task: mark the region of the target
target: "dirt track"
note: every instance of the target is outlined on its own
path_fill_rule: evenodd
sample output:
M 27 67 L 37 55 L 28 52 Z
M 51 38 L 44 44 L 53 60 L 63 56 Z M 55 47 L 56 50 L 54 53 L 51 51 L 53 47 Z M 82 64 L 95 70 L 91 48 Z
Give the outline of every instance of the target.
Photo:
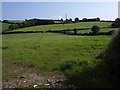
M 11 79 L 5 80 L 3 79 L 2 83 L 2 87 L 5 88 L 26 88 L 24 87 L 31 88 L 44 87 L 53 88 L 57 88 L 55 87 L 60 88 L 64 87 L 66 86 L 61 83 L 65 80 L 65 79 L 64 75 L 62 73 L 55 71 L 57 72 L 48 72 L 44 73 L 44 74 L 37 71 L 34 67 L 35 66 L 30 65 L 32 66 L 27 66 L 27 68 L 22 66 L 20 63 L 4 63 L 4 62 L 2 63 L 7 65 L 5 66 L 11 68 L 13 73 L 12 73 L 14 77 Z M 17 72 L 18 73 L 19 73 L 17 76 L 15 76 Z M 20 72 L 22 72 L 25 71 L 24 73 L 20 73 Z

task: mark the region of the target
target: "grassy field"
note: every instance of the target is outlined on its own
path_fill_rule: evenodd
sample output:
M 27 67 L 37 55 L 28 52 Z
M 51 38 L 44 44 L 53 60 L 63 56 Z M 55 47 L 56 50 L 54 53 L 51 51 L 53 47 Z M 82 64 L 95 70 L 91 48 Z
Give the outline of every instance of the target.
M 19 74 L 20 74 L 27 71 L 25 70 L 17 72 L 17 74 L 10 69 L 10 67 L 6 66 L 6 62 L 9 63 L 18 63 L 24 66 L 32 66 L 37 70 L 40 72 L 45 72 L 43 73 L 58 71 L 63 72 L 68 80 L 67 83 L 73 82 L 72 84 L 76 85 L 77 86 L 81 85 L 81 87 L 99 87 L 102 85 L 104 88 L 104 83 L 102 82 L 105 82 L 104 76 L 99 77 L 101 74 L 101 72 L 97 70 L 91 70 L 92 67 L 96 67 L 99 63 L 99 59 L 96 58 L 100 53 L 104 51 L 112 37 L 113 36 L 108 35 L 90 36 L 70 35 L 63 34 L 59 33 L 27 33 L 25 34 L 3 34 L 2 37 L 3 41 L 1 42 L 3 43 L 2 48 L 3 68 L 3 80 L 10 80 L 14 78 Z M 47 25 L 37 26 L 20 29 L 14 30 L 15 31 L 34 31 L 41 30 L 58 30 L 78 28 L 90 28 L 94 25 L 97 25 L 101 27 L 109 27 L 111 23 L 101 22 L 79 22 L 81 23 L 69 24 L 64 24 L 66 25 L 61 24 Z M 107 32 L 110 30 L 114 30 L 110 28 L 104 28 L 106 29 L 101 29 L 100 33 L 101 32 Z M 84 33 L 89 31 L 90 33 L 90 30 L 80 30 L 82 31 L 78 31 Z M 97 78 L 94 81 L 93 78 Z
M 2 31 L 4 31 L 8 30 L 8 28 L 10 24 L 6 23 L 2 23 Z
M 25 28 L 13 30 L 15 31 L 13 32 L 17 31 L 15 32 L 20 31 L 41 31 L 54 30 L 64 30 L 78 28 L 76 29 L 85 28 L 90 28 L 94 25 L 97 25 L 101 27 L 111 27 L 109 26 L 113 23 L 109 22 L 81 22 L 77 23 L 65 24 L 58 24 L 46 25 L 36 26 Z
M 3 35 L 3 47 L 2 45 L 3 53 L 3 61 L 5 60 L 8 62 L 20 62 L 25 65 L 29 65 L 32 64 L 38 69 L 44 71 L 49 71 L 53 70 L 58 67 L 61 62 L 68 61 L 86 61 L 92 63 L 96 56 L 105 48 L 111 37 L 109 36 L 71 36 L 60 34 L 46 33 L 44 34 L 39 33 L 35 34 L 19 34 Z

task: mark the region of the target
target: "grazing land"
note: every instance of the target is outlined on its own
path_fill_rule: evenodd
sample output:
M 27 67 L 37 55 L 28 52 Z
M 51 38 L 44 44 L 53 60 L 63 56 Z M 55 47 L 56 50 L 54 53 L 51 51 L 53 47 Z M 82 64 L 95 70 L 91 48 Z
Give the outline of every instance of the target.
M 91 73 L 85 74 L 79 78 L 77 77 L 79 76 L 74 73 L 78 72 L 82 73 L 86 69 L 95 67 L 99 63 L 99 59 L 95 58 L 104 51 L 112 37 L 111 35 L 104 35 L 86 36 L 74 35 L 70 35 L 59 33 L 27 33 L 23 34 L 4 34 L 2 35 L 3 41 L 2 51 L 3 65 L 3 81 L 5 82 L 13 79 L 17 79 L 22 75 L 28 70 L 28 68 L 32 68 L 33 69 L 29 69 L 44 74 L 47 74 L 51 72 L 55 75 L 52 76 L 55 76 L 56 72 L 59 72 L 64 74 L 66 78 L 68 83 L 72 82 L 70 80 L 74 81 L 78 79 L 78 82 L 74 83 L 70 83 L 76 86 L 80 84 L 75 84 L 79 82 L 81 85 L 81 87 L 99 87 L 102 86 L 104 87 L 104 83 L 103 76 L 99 78 L 99 72 L 97 73 L 95 78 L 98 78 L 94 81 L 93 79 L 94 75 L 91 75 L 91 77 L 87 77 L 89 76 L 87 75 Z M 13 30 L 13 32 L 22 31 L 38 31 L 57 30 L 62 30 L 78 28 L 87 28 L 91 28 L 93 25 L 97 25 L 100 27 L 110 27 L 111 23 L 109 22 L 79 22 L 81 23 L 65 24 L 61 24 L 45 25 L 29 27 L 28 28 L 24 28 Z M 111 30 L 117 30 L 117 28 L 113 29 L 109 28 L 104 28 L 100 30 L 102 31 L 100 32 L 107 32 Z M 90 29 L 88 30 L 84 30 L 78 31 L 83 33 L 87 32 L 91 32 L 91 30 Z M 16 64 L 16 65 L 13 70 L 11 70 L 12 66 L 15 66 L 12 64 Z M 80 78 L 87 78 L 87 80 L 83 79 Z M 30 85 L 32 84 L 33 85 L 35 83 L 30 83 Z M 25 87 L 23 86 L 17 86 L 20 87 Z M 20 67 L 21 69 L 16 69 Z M 90 85 L 89 83 L 92 83 L 91 86 Z
M 8 28 L 10 24 L 6 23 L 2 23 L 2 31 L 4 31 L 8 30 Z
M 38 34 L 27 34 L 3 35 L 3 47 L 2 45 L 3 53 L 3 60 L 19 62 L 21 62 L 24 64 L 31 64 L 35 65 L 39 69 L 44 71 L 47 70 L 51 70 L 57 67 L 58 63 L 59 63 L 62 61 L 70 60 L 74 60 L 78 61 L 81 60 L 85 60 L 89 62 L 93 62 L 91 61 L 95 58 L 93 57 L 98 55 L 106 46 L 111 37 L 109 36 L 68 36 L 66 35 L 49 33 L 45 34 L 41 34 L 36 33 Z
M 26 28 L 18 29 L 12 31 L 17 31 L 15 32 L 20 31 L 42 31 L 55 30 L 64 30 L 77 28 L 76 29 L 86 28 L 90 28 L 94 25 L 97 25 L 101 27 L 111 27 L 109 26 L 113 23 L 109 22 L 78 22 L 80 23 L 75 23 L 63 24 L 59 24 L 45 25 L 40 25 Z

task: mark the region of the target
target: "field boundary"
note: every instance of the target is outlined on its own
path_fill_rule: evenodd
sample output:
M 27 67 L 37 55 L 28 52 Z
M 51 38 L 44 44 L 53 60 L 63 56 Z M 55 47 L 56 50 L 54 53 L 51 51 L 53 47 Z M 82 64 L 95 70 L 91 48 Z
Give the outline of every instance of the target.
M 11 31 L 2 32 L 2 34 L 16 34 L 29 33 L 45 33 L 49 32 L 56 33 L 62 33 L 66 34 L 67 33 L 67 34 L 69 33 L 68 32 L 73 31 L 73 33 L 76 29 L 77 31 L 82 30 L 88 30 L 92 28 L 73 28 L 75 29 L 62 30 L 54 30 L 40 31 L 13 31 L 15 30 Z M 108 28 L 112 28 L 110 27 L 100 27 L 100 29 Z M 82 34 L 77 34 L 80 35 L 84 35 Z M 69 34 L 70 35 L 71 35 L 73 34 Z

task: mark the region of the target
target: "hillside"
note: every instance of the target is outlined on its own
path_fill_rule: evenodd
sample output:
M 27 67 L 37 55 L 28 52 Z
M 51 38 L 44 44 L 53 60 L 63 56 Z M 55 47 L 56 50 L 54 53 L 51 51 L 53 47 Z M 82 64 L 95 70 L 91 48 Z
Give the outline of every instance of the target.
M 41 31 L 54 30 L 64 30 L 78 28 L 90 28 L 94 25 L 97 25 L 101 27 L 111 27 L 109 26 L 113 23 L 109 22 L 81 22 L 77 23 L 65 24 L 58 24 L 46 25 L 42 25 L 25 28 L 13 30 L 16 31 Z
M 6 23 L 2 23 L 2 31 L 4 31 L 8 30 L 8 28 L 10 24 Z
M 111 30 L 116 30 L 119 28 L 110 28 L 111 23 L 109 22 L 78 22 L 80 23 L 64 24 L 42 25 L 25 28 L 17 29 L 10 32 L 14 32 L 25 31 L 28 33 L 24 33 L 4 34 L 2 36 L 3 41 L 2 52 L 3 65 L 2 67 L 4 72 L 3 73 L 3 87 L 9 88 L 9 86 L 16 87 L 28 87 L 32 86 L 32 88 L 34 84 L 36 84 L 40 87 L 46 86 L 45 85 L 47 82 L 47 84 L 53 82 L 53 78 L 54 77 L 55 78 L 62 75 L 65 77 L 65 82 L 63 77 L 62 79 L 62 83 L 70 84 L 75 86 L 76 87 L 106 87 L 110 87 L 108 81 L 103 74 L 102 69 L 104 68 L 96 68 L 96 66 L 100 64 L 100 60 L 101 59 L 97 58 L 100 54 L 100 53 L 104 51 L 112 37 L 111 35 L 91 35 L 93 36 L 85 35 L 84 36 L 77 34 L 79 35 L 71 35 L 60 33 L 45 32 L 44 34 L 44 31 L 51 30 L 57 30 L 72 29 L 77 28 L 81 29 L 86 28 L 90 28 L 94 25 L 98 25 L 101 29 L 100 32 L 108 32 Z M 29 33 L 26 31 L 43 31 L 43 33 Z M 84 32 L 82 33 L 91 32 L 91 28 L 87 30 L 81 30 L 78 32 Z M 44 76 L 46 82 L 41 81 L 40 77 L 41 75 Z M 40 75 L 38 74 L 42 74 L 35 79 L 33 79 L 36 75 Z M 49 76 L 52 77 L 52 79 L 50 82 Z M 29 78 L 32 78 L 32 80 L 33 81 L 29 81 Z M 24 82 L 28 82 L 26 83 L 21 83 L 21 81 Z M 4 25 L 7 27 L 6 23 Z M 101 28 L 103 27 L 108 27 L 106 28 Z M 58 82 L 57 80 L 55 83 Z M 42 84 L 43 86 L 40 85 Z

